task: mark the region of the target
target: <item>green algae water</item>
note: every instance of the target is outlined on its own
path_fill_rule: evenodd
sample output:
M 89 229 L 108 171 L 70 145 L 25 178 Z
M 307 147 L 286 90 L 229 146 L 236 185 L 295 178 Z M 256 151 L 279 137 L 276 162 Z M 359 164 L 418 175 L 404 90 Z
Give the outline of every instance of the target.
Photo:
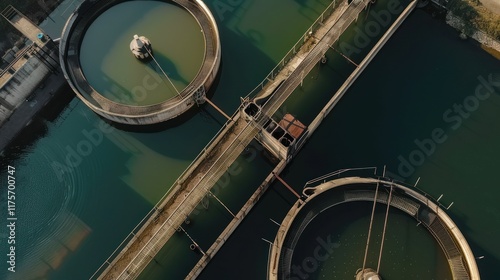
M 197 74 L 203 62 L 205 50 L 204 38 L 197 20 L 186 10 L 172 3 L 167 3 L 159 1 L 128 1 L 113 6 L 97 17 L 88 28 L 82 41 L 80 58 L 83 72 L 91 86 L 104 96 L 116 102 L 131 105 L 149 105 L 159 103 L 175 96 L 184 89 Z M 145 62 L 138 60 L 130 51 L 129 44 L 135 34 L 148 38 L 152 42 L 153 54 L 158 64 L 152 60 Z M 147 85 L 149 94 L 142 96 L 140 86 Z M 144 76 L 152 77 L 149 82 L 145 80 Z M 163 71 L 167 74 L 168 79 L 164 76 Z
M 484 102 L 454 130 L 454 122 L 445 122 L 443 114 L 472 94 L 480 83 L 477 77 L 500 73 L 498 61 L 484 52 L 472 42 L 460 41 L 455 31 L 422 11 L 415 11 L 382 50 L 282 175 L 287 182 L 299 191 L 307 180 L 341 168 L 362 166 L 385 165 L 396 175 L 410 182 L 422 177 L 418 186 L 436 197 L 444 193 L 443 204 L 455 203 L 449 212 L 464 234 L 477 256 L 486 256 L 477 262 L 483 279 L 494 279 L 500 250 L 496 237 L 500 230 L 498 213 L 500 209 L 494 199 L 499 195 L 494 168 L 498 163 L 498 128 L 493 125 L 498 117 L 497 94 Z M 130 130 L 108 126 L 77 99 L 61 102 L 57 114 L 46 114 L 36 119 L 21 138 L 31 140 L 15 142 L 2 156 L 2 189 L 6 165 L 16 166 L 18 197 L 17 260 L 18 272 L 12 274 L 0 271 L 1 279 L 88 279 L 161 197 L 219 129 L 224 120 L 213 108 L 203 107 L 163 126 Z M 239 104 L 239 97 L 244 96 L 260 82 L 317 17 L 329 1 L 256 1 L 206 1 L 218 22 L 221 35 L 223 62 L 218 85 L 212 93 L 214 102 L 227 112 L 233 112 Z M 296 199 L 279 184 L 273 184 L 262 200 L 244 221 L 198 279 L 266 279 L 269 245 L 261 239 L 273 240 L 278 227 L 270 219 L 280 222 Z M 307 124 L 353 68 L 337 54 L 328 53 L 329 63 L 316 68 L 286 104 L 287 110 Z M 182 279 L 201 256 L 189 250 L 190 240 L 181 232 L 175 236 L 149 266 L 142 279 Z M 220 194 L 220 199 L 236 212 L 273 166 L 261 158 L 248 162 L 241 156 L 242 171 Z M 209 209 L 201 219 L 193 219 L 189 231 L 205 248 L 232 217 L 213 198 L 209 198 Z M 414 172 L 397 172 L 400 166 L 418 146 L 414 142 L 431 137 L 434 128 L 442 128 L 448 137 L 422 164 L 412 165 Z M 425 252 L 405 255 L 423 257 L 440 255 L 436 246 L 420 227 L 390 245 L 382 267 L 393 267 L 401 255 L 392 255 L 404 241 L 427 247 Z M 361 238 L 348 240 L 340 244 L 356 244 L 365 236 L 366 212 L 356 221 L 343 210 L 344 217 L 338 224 L 352 229 L 349 233 Z M 409 232 L 416 224 L 411 220 L 392 212 L 390 218 Z M 404 272 L 392 272 L 388 275 L 411 275 L 418 262 L 407 261 Z M 421 275 L 435 275 L 436 279 L 447 273 L 440 265 Z M 1 230 L 2 264 L 6 254 L 5 231 Z M 334 262 L 324 266 L 329 272 L 338 265 Z M 332 212 L 325 219 L 335 220 L 339 214 Z M 346 36 L 356 36 L 354 27 L 349 32 Z M 2 211 L 7 210 L 2 192 Z M 283 23 L 290 27 L 282 32 Z M 414 247 L 404 245 L 411 252 Z M 304 246 L 309 243 L 305 235 Z

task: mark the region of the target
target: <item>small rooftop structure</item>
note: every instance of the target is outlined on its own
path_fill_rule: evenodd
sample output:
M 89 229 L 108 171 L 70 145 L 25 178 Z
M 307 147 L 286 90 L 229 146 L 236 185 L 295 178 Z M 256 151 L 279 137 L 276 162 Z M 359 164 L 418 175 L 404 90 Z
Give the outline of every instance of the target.
M 291 136 L 297 139 L 301 136 L 306 129 L 307 127 L 292 115 L 287 113 L 279 123 L 279 125 L 285 129 Z

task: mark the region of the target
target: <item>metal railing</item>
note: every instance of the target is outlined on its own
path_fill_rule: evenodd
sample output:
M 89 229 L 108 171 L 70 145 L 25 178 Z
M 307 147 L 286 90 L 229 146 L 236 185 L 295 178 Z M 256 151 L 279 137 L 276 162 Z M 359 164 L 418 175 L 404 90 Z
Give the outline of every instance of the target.
M 385 176 L 385 174 L 379 175 L 377 173 L 378 167 L 361 167 L 359 168 L 351 168 L 341 169 L 321 176 L 310 180 L 306 182 L 303 188 L 304 191 L 309 188 L 313 188 L 317 185 L 321 184 L 334 179 L 344 178 L 348 177 L 353 174 L 357 176 L 365 176 L 372 177 L 376 179 L 385 179 L 389 180 L 394 183 L 404 186 L 416 191 L 420 194 L 424 196 L 427 200 L 425 204 L 427 207 L 431 207 L 429 201 L 435 204 L 440 208 L 446 209 L 447 207 L 438 200 L 428 193 L 417 186 L 418 181 L 413 185 L 408 183 Z M 362 171 L 373 171 L 368 173 Z M 373 176 L 367 176 L 371 174 Z
M 310 32 L 315 32 L 322 24 L 327 17 L 334 11 L 336 7 L 342 3 L 346 2 L 348 0 L 343 0 L 339 1 L 335 0 L 330 4 L 326 8 L 307 30 L 304 33 L 293 46 L 284 56 L 262 81 L 252 90 L 245 96 L 250 98 L 254 97 L 271 81 L 273 81 L 276 76 L 297 53 L 306 41 L 309 36 Z
M 463 261 L 462 257 L 463 253 L 453 237 L 448 230 L 446 226 L 442 223 L 440 218 L 436 216 L 436 219 L 429 225 L 425 226 L 434 237 L 437 241 L 442 249 L 447 259 L 454 279 L 470 279 L 470 273 Z
M 373 175 L 376 175 L 377 171 L 377 167 L 363 167 L 361 168 L 350 168 L 337 170 L 335 171 L 321 176 L 310 180 L 306 182 L 303 188 L 310 187 L 310 186 L 319 182 L 322 183 L 326 182 L 328 180 L 341 178 L 341 174 L 343 178 L 345 174 L 345 173 L 356 172 L 367 170 L 373 170 Z

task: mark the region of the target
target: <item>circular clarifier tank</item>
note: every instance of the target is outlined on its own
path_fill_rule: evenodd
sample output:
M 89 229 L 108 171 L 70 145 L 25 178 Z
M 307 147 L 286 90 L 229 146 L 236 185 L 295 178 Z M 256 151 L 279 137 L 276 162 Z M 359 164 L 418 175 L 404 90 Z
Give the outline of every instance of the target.
M 217 73 L 220 62 L 220 46 L 218 33 L 214 18 L 203 2 L 182 0 L 168 1 L 137 0 L 125 1 L 101 1 L 85 1 L 69 19 L 63 32 L 61 42 L 61 65 L 68 81 L 79 98 L 96 113 L 116 122 L 130 124 L 150 124 L 165 121 L 181 114 L 197 103 L 203 103 L 206 90 L 210 87 Z M 137 57 L 131 50 L 131 43 L 136 35 L 140 38 L 147 38 L 151 45 L 143 59 Z
M 305 187 L 302 199 L 297 201 L 281 224 L 270 252 L 269 262 L 268 279 L 354 279 L 365 280 L 390 279 L 479 279 L 479 273 L 474 256 L 462 233 L 447 214 L 429 197 L 408 186 L 377 178 L 346 177 L 327 181 L 322 177 Z

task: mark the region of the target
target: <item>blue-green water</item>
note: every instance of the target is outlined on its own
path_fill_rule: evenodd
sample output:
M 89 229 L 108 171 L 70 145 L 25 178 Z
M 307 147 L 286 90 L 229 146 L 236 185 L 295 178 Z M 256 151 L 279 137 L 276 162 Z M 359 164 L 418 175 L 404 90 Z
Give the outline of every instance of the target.
M 446 121 L 443 116 L 455 103 L 459 104 L 472 94 L 480 83 L 476 77 L 500 73 L 498 61 L 484 52 L 472 42 L 460 41 L 455 31 L 421 11 L 412 14 L 337 106 L 282 176 L 298 190 L 309 179 L 340 168 L 358 166 L 387 165 L 389 170 L 411 182 L 422 176 L 419 186 L 436 197 L 444 193 L 443 204 L 455 203 L 449 212 L 470 242 L 475 254 L 486 256 L 478 262 L 483 279 L 494 279 L 495 266 L 500 258 L 498 236 L 500 210 L 494 200 L 498 193 L 495 172 L 500 151 L 496 144 L 500 133 L 494 124 L 497 117 L 498 96 L 494 94 L 483 102 L 455 129 L 456 121 Z M 5 165 L 16 166 L 18 206 L 17 250 L 18 272 L 14 274 L 0 273 L 14 279 L 33 279 L 35 275 L 50 279 L 88 279 L 159 199 L 220 127 L 223 118 L 209 106 L 194 110 L 190 115 L 167 125 L 132 131 L 108 127 L 75 98 L 56 116 L 41 116 L 22 137 L 33 139 L 28 145 L 14 144 L 2 158 L 2 187 L 5 186 Z M 227 112 L 233 112 L 239 104 L 239 99 L 256 86 L 306 30 L 328 1 L 254 1 L 206 1 L 218 21 L 223 51 L 223 61 L 219 82 L 212 94 L 214 102 Z M 201 275 L 199 279 L 265 279 L 268 245 L 261 238 L 273 240 L 277 227 L 269 218 L 280 222 L 295 198 L 279 184 L 274 184 Z M 317 67 L 286 104 L 288 111 L 297 115 L 306 125 L 352 69 L 351 65 L 333 52 L 328 52 L 329 64 Z M 248 162 L 241 158 L 244 169 L 220 194 L 220 198 L 235 212 L 269 170 L 270 166 L 264 159 Z M 152 262 L 146 273 L 153 275 L 174 275 L 172 279 L 181 279 L 200 256 L 188 250 L 189 240 L 180 233 L 164 250 L 181 252 L 182 258 L 160 253 L 158 261 L 161 265 L 179 266 L 179 270 L 157 270 Z M 418 147 L 414 140 L 430 138 L 435 128 L 442 128 L 449 138 L 438 145 L 413 172 L 398 172 L 398 166 Z M 216 232 L 232 217 L 210 197 L 210 207 L 203 222 L 194 218 L 190 231 L 205 246 L 215 234 L 204 237 L 205 224 L 214 221 Z M 0 249 L 6 251 L 3 237 Z M 286 23 L 286 32 L 281 26 Z

